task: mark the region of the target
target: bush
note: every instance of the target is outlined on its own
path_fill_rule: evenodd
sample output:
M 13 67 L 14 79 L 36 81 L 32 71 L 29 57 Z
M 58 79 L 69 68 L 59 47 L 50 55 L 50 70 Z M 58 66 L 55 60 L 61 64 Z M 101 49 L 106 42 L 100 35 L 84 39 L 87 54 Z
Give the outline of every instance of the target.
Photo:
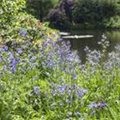
M 21 12 L 23 12 L 23 10 L 25 7 L 25 0 L 10 0 L 12 1 L 6 0 L 1 0 L 0 3 L 1 8 L 0 17 L 1 15 L 0 22 L 0 29 L 9 27 L 10 26 L 14 25 L 15 27 L 16 20 L 16 16 Z
M 29 13 L 36 17 L 38 19 L 42 21 L 43 20 L 47 19 L 47 16 L 50 10 L 55 7 L 58 1 L 59 0 L 26 0 L 26 4 L 27 8 L 26 6 L 28 13 Z
M 14 0 L 10 1 L 6 0 L 2 0 L 1 2 L 0 0 L 1 9 L 0 16 L 0 38 L 4 44 L 6 43 L 11 44 L 9 43 L 15 40 L 17 41 L 15 42 L 22 42 L 29 39 L 35 42 L 41 41 L 41 40 L 44 35 L 48 35 L 49 32 L 53 32 L 54 34 L 54 31 L 48 28 L 49 27 L 44 24 L 40 23 L 40 21 L 36 19 L 31 15 L 30 15 L 25 11 L 26 7 L 25 2 L 24 0 Z M 27 32 L 27 36 L 26 37 L 20 36 L 19 37 L 19 33 L 22 29 L 23 30 Z
M 50 26 L 50 27 L 55 28 L 61 30 L 65 30 L 70 28 L 70 23 L 65 13 L 60 11 L 60 9 L 53 9 L 52 11 L 51 9 L 51 13 L 50 11 L 48 18 L 49 16 Z
M 6 0 L 2 0 L 0 3 L 1 8 L 0 17 L 1 15 L 0 21 L 1 25 L 0 23 L 0 29 L 12 29 L 9 27 L 15 27 L 17 21 L 17 17 L 15 16 L 18 16 L 19 13 L 23 12 L 23 10 L 25 7 L 25 1 L 23 0 L 14 0 L 16 1 L 8 0 L 10 1 Z
M 25 8 L 25 1 L 23 0 L 1 0 L 0 3 L 1 8 L 0 17 L 1 15 L 0 20 L 0 35 L 4 41 L 2 42 L 6 42 L 5 39 L 9 39 L 9 41 L 12 37 L 12 35 L 17 35 L 15 34 L 16 32 L 16 27 L 19 27 L 20 22 L 19 21 L 21 15 Z

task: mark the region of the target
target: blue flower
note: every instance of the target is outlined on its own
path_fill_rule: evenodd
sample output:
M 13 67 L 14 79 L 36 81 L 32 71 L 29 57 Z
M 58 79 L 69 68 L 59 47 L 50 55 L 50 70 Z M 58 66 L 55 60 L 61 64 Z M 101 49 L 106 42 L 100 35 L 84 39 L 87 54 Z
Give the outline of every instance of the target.
M 36 56 L 32 56 L 32 59 L 31 57 L 30 62 L 32 62 L 36 61 L 37 57 Z
M 12 69 L 11 72 L 14 73 L 15 73 L 16 68 L 15 64 L 13 67 L 12 65 Z
M 22 54 L 23 52 L 24 51 L 20 48 L 17 48 L 17 52 L 18 54 Z
M 27 37 L 27 31 L 26 31 L 22 29 L 21 28 L 18 34 L 20 36 Z
M 106 103 L 103 101 L 99 103 L 98 106 L 100 108 L 102 108 L 106 106 Z
M 77 75 L 76 74 L 74 75 L 73 76 L 74 81 L 76 78 L 77 80 Z
M 61 38 L 56 39 L 59 41 L 63 41 L 63 39 Z
M 97 103 L 94 103 L 94 102 L 90 105 L 88 106 L 92 109 L 94 109 L 98 107 Z
M 4 45 L 6 46 L 4 46 L 1 48 L 5 51 L 8 51 L 8 46 Z
M 89 47 L 87 45 L 84 50 L 87 52 L 89 51 Z
M 11 53 L 9 58 L 7 58 L 11 61 L 15 60 L 14 59 L 14 55 L 15 54 Z
M 68 92 L 69 96 L 71 94 L 72 90 L 69 89 Z
M 38 86 L 34 86 L 33 88 L 36 95 L 39 95 L 40 93 L 40 87 Z
M 69 41 L 67 41 L 66 45 L 70 45 L 72 43 Z
M 76 112 L 76 115 L 79 116 L 81 115 L 80 112 Z
M 60 90 L 61 94 L 64 94 L 65 90 L 65 87 L 59 87 L 59 92 Z
M 20 59 L 21 58 L 16 58 L 16 63 L 19 63 Z
M 81 98 L 83 95 L 80 90 L 78 93 L 78 98 Z
M 57 94 L 55 93 L 57 92 L 53 91 L 50 93 L 54 96 Z
M 76 88 L 78 86 L 75 84 L 73 84 L 73 88 Z
M 2 71 L 6 71 L 7 67 L 5 64 L 2 69 Z

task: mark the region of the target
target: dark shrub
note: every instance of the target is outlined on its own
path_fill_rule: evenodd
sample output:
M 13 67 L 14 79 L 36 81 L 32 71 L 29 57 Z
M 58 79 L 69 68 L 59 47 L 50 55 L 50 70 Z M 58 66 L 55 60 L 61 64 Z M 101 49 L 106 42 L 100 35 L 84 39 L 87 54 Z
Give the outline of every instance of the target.
M 70 23 L 64 12 L 60 11 L 60 9 L 54 9 L 52 10 L 51 10 L 48 16 L 50 23 L 50 27 L 55 28 L 61 30 L 71 29 L 70 28 Z
M 68 17 L 71 23 L 72 21 L 72 12 L 74 8 L 74 0 L 67 0 L 65 6 L 64 5 L 65 9 L 64 7 L 67 17 L 68 15 Z

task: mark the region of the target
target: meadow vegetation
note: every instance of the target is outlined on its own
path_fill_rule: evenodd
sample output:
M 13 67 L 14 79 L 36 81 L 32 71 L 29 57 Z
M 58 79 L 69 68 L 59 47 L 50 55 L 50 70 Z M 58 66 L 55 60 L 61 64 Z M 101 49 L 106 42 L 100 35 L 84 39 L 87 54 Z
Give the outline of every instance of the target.
M 110 120 L 114 119 L 116 120 L 120 119 L 120 104 L 119 95 L 120 91 L 119 87 L 120 69 L 119 70 L 120 64 L 119 54 L 120 46 L 116 46 L 116 52 L 109 53 L 109 60 L 101 64 L 100 62 L 104 55 L 106 47 L 108 43 L 104 37 L 100 43 L 105 49 L 101 52 L 96 50 L 92 51 L 86 46 L 87 58 L 86 63 L 82 65 L 80 59 L 75 52 L 70 51 L 70 42 L 64 43 L 66 42 L 62 41 L 60 47 L 54 40 L 54 36 L 53 38 L 45 38 L 45 40 L 40 44 L 35 45 L 29 40 L 23 43 L 19 44 L 15 42 L 12 42 L 11 47 L 3 46 L 0 50 L 0 92 L 1 96 L 0 101 L 0 113 L 1 119 L 6 120 L 34 120 L 38 119 L 43 120 L 56 120 L 60 119 L 67 120 L 69 119 L 74 120 L 78 119 L 88 120 L 92 120 L 103 119 Z M 58 41 L 60 42 L 62 40 L 59 37 Z M 24 36 L 24 33 L 19 34 Z
M 91 50 L 86 46 L 85 50 L 87 54 L 86 57 L 86 61 L 83 65 L 76 51 L 70 50 L 70 42 L 66 42 L 62 39 L 61 39 L 56 30 L 52 30 L 42 23 L 41 23 L 32 16 L 24 11 L 25 0 L 16 0 L 10 1 L 6 0 L 2 0 L 0 4 L 2 7 L 0 14 L 1 15 L 0 22 L 1 22 L 0 27 L 1 32 L 0 35 L 4 43 L 4 44 L 0 49 L 0 119 L 3 120 L 66 120 L 120 120 L 120 47 L 119 45 L 115 47 L 116 51 L 112 52 L 107 55 L 109 59 L 104 62 L 100 62 L 106 57 L 106 52 L 109 42 L 105 36 L 102 36 L 102 40 L 98 43 L 101 47 L 103 51 L 95 50 Z

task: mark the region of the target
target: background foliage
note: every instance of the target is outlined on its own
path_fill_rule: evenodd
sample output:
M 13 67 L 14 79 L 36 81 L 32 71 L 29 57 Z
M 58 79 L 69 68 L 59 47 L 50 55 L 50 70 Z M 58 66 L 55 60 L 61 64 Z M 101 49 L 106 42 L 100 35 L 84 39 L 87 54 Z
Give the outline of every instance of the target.
M 41 22 L 35 18 L 31 15 L 26 12 L 26 4 L 25 0 L 14 0 L 10 1 L 6 0 L 1 0 L 0 2 L 1 8 L 0 17 L 1 15 L 0 22 L 0 35 L 3 43 L 10 42 L 16 40 L 18 42 L 23 41 L 29 39 L 36 41 L 41 40 L 43 35 L 48 33 L 52 30 L 47 27 L 48 26 L 47 22 L 46 24 L 39 23 Z M 21 39 L 18 33 L 19 33 L 20 29 L 25 29 L 23 30 L 27 31 L 27 37 L 23 37 L 23 39 Z
M 22 12 L 24 11 L 25 7 L 25 1 L 23 0 L 14 0 L 10 1 L 6 0 L 1 0 L 0 3 L 1 8 L 0 17 L 1 15 L 0 22 L 0 35 L 2 38 L 3 40 L 5 37 L 6 41 L 8 39 L 6 38 L 11 39 L 14 32 L 16 33 L 18 28 L 20 25 L 20 20 L 21 20 L 20 18 L 23 13 Z M 15 33 L 14 35 L 16 35 Z
M 76 7 L 73 13 L 74 17 L 74 19 L 75 23 L 84 24 L 90 24 L 92 26 L 96 25 L 95 26 L 96 28 L 96 26 L 100 27 L 104 26 L 103 27 L 109 22 L 112 17 L 117 16 L 119 15 L 118 2 L 117 0 L 88 0 L 90 1 L 86 0 L 79 0 L 76 5 Z
M 70 29 L 70 27 L 75 28 L 75 26 L 79 26 L 80 29 L 83 26 L 89 28 L 119 28 L 120 24 L 119 18 L 120 14 L 120 5 L 118 0 L 88 0 L 90 1 L 84 0 L 63 0 L 59 1 L 55 0 L 44 0 L 46 1 L 40 0 L 13 0 L 11 1 L 1 0 L 1 4 L 2 8 L 0 13 L 2 17 L 1 22 L 1 28 L 3 27 L 7 28 L 11 26 L 8 25 L 14 26 L 14 27 L 18 25 L 18 23 L 21 12 L 27 10 L 28 13 L 33 15 L 35 17 L 41 21 L 46 21 L 50 22 L 50 26 L 54 28 L 61 29 L 61 28 L 66 29 Z M 3 13 L 2 11 L 4 11 L 4 14 Z M 17 22 L 13 22 L 16 21 L 17 19 Z M 8 23 L 11 22 L 10 24 Z M 3 9 L 4 6 L 4 10 Z
M 57 5 L 58 1 L 59 0 L 26 0 L 27 10 L 30 14 L 34 15 L 36 18 L 41 19 L 47 19 L 47 16 L 50 10 L 51 9 L 52 9 Z

